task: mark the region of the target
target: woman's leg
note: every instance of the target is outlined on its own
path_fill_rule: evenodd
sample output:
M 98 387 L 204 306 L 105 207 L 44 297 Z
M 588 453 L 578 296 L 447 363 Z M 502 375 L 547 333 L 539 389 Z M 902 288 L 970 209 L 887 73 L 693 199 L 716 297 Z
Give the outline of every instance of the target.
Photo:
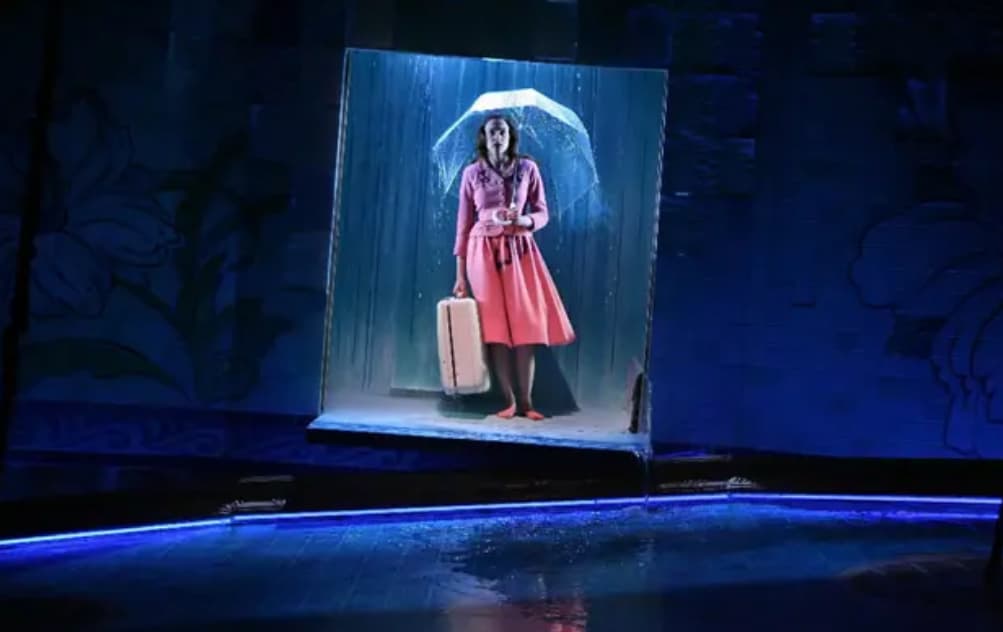
M 516 410 L 516 403 L 512 380 L 512 370 L 510 358 L 511 353 L 509 348 L 503 344 L 489 344 L 492 363 L 506 407 L 497 413 L 497 417 L 510 418 L 514 417 Z
M 522 345 L 515 348 L 516 360 L 516 372 L 519 384 L 519 403 L 528 418 L 535 420 L 540 420 L 545 417 L 534 409 L 532 402 L 532 393 L 535 374 L 535 347 L 531 345 Z

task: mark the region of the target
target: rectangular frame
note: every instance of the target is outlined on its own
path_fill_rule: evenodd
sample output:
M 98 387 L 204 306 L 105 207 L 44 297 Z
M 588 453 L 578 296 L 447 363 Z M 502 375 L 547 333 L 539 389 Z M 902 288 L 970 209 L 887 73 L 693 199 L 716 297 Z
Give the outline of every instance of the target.
M 633 68 L 608 68 L 565 63 L 483 59 L 480 61 L 572 67 L 587 67 L 601 70 L 656 73 L 660 75 L 662 87 L 662 105 L 658 137 L 660 148 L 657 155 L 655 198 L 652 202 L 651 244 L 649 250 L 647 300 L 645 311 L 643 358 L 636 385 L 635 409 L 632 414 L 633 441 L 618 441 L 584 440 L 494 433 L 480 429 L 447 429 L 407 428 L 374 423 L 334 419 L 324 414 L 331 380 L 331 351 L 333 344 L 335 309 L 335 288 L 339 263 L 343 217 L 343 196 L 348 125 L 350 116 L 353 56 L 366 53 L 385 55 L 417 56 L 425 58 L 470 60 L 474 58 L 361 48 L 346 48 L 342 68 L 333 203 L 327 273 L 327 289 L 322 360 L 322 376 L 318 398 L 319 417 L 310 427 L 311 432 L 327 431 L 465 440 L 494 441 L 599 449 L 650 451 L 651 409 L 650 382 L 647 378 L 651 364 L 652 323 L 660 207 L 662 192 L 662 174 L 668 91 L 668 73 L 664 70 Z

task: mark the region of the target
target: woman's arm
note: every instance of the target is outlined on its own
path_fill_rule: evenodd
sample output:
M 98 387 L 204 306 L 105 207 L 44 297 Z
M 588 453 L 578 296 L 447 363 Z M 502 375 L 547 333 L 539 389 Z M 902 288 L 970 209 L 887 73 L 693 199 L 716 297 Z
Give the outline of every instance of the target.
M 469 234 L 473 224 L 474 209 L 473 186 L 465 172 L 461 177 L 459 196 L 459 203 L 456 224 L 456 232 L 453 253 L 456 257 L 465 258 Z
M 530 207 L 531 211 L 527 216 L 532 222 L 531 230 L 536 231 L 542 229 L 549 222 L 549 213 L 541 174 L 536 163 L 531 163 L 527 197 L 527 203 Z
M 461 180 L 459 195 L 460 200 L 457 214 L 456 231 L 453 253 L 456 258 L 456 279 L 453 290 L 454 296 L 463 297 L 467 296 L 466 277 L 466 251 L 469 234 L 473 224 L 474 209 L 473 190 L 471 182 L 464 173 Z

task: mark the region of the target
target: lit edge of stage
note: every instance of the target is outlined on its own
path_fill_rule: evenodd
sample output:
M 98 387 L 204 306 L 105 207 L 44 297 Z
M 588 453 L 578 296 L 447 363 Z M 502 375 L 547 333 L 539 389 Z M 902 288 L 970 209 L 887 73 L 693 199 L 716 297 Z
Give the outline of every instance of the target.
M 650 450 L 649 435 L 624 433 L 619 440 L 581 439 L 571 437 L 543 436 L 531 433 L 536 429 L 528 424 L 541 422 L 526 422 L 527 434 L 494 431 L 479 425 L 477 421 L 468 421 L 470 429 L 452 428 L 433 428 L 426 426 L 411 426 L 382 424 L 378 422 L 348 422 L 337 419 L 334 413 L 324 413 L 307 426 L 307 433 L 329 433 L 333 436 L 342 433 L 357 435 L 379 435 L 391 438 L 449 440 L 485 443 L 501 443 L 542 447 L 625 452 L 635 453 Z
M 520 512 L 596 511 L 671 505 L 727 503 L 802 504 L 826 504 L 839 506 L 828 511 L 838 514 L 880 514 L 892 519 L 907 520 L 942 520 L 995 521 L 1001 501 L 995 498 L 979 497 L 799 494 L 731 492 L 686 495 L 508 503 L 455 505 L 352 510 L 340 510 L 236 515 L 209 519 L 21 537 L 0 540 L 0 549 L 9 549 L 21 546 L 134 535 L 144 535 L 176 531 L 298 521 L 360 522 L 379 518 L 444 519 L 478 516 L 493 517 Z M 844 504 L 865 505 L 850 509 Z

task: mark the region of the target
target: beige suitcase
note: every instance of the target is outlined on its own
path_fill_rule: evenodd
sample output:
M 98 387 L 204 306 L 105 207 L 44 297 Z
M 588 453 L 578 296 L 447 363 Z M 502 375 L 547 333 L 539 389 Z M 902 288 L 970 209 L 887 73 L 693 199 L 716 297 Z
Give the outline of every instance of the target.
M 457 298 L 452 297 L 441 300 L 437 305 L 437 329 L 439 360 L 442 386 L 448 395 L 474 394 L 487 392 L 490 388 L 490 376 L 486 361 L 476 301 L 471 298 Z

